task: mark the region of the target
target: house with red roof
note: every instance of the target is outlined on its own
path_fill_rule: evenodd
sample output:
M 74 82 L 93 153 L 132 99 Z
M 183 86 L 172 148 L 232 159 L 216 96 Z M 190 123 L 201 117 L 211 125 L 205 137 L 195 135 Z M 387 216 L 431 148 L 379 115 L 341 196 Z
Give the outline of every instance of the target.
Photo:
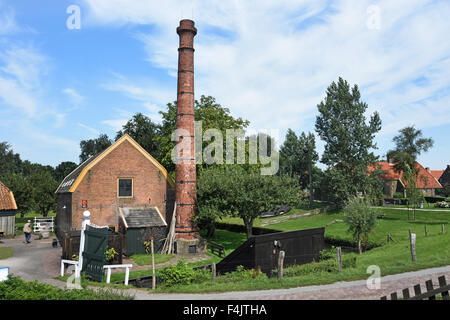
M 15 216 L 17 209 L 17 207 L 13 193 L 0 181 L 0 232 L 4 236 L 10 235 L 14 235 L 15 229 Z
M 381 176 L 384 181 L 383 192 L 388 198 L 393 198 L 396 192 L 402 193 L 405 198 L 407 185 L 402 172 L 398 172 L 394 170 L 395 163 L 388 161 L 383 161 L 377 164 L 384 173 Z M 417 189 L 421 190 L 425 196 L 436 196 L 436 189 L 442 189 L 442 186 L 436 177 L 440 174 L 440 170 L 430 170 L 429 168 L 425 168 L 419 163 L 415 161 L 415 165 L 418 169 Z M 369 167 L 369 171 L 375 170 L 374 166 Z M 443 170 L 441 174 L 442 176 Z

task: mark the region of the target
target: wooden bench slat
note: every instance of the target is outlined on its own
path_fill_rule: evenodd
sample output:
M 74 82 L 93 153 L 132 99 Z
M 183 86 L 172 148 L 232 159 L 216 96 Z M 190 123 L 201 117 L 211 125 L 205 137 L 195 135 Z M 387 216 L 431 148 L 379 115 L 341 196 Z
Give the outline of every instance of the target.
M 445 276 L 442 276 L 438 278 L 439 283 L 440 287 L 445 287 L 447 283 L 446 282 Z M 443 300 L 449 300 L 449 294 L 448 290 L 446 291 L 441 292 L 441 293 Z
M 403 299 L 405 299 L 405 300 L 410 298 L 410 295 L 409 288 L 405 288 L 405 290 L 404 288 L 402 292 L 403 294 Z
M 426 284 L 427 291 L 430 293 L 433 292 L 433 285 L 432 280 L 427 280 L 425 284 Z M 433 295 L 429 297 L 429 300 L 434 300 L 436 299 L 435 295 Z

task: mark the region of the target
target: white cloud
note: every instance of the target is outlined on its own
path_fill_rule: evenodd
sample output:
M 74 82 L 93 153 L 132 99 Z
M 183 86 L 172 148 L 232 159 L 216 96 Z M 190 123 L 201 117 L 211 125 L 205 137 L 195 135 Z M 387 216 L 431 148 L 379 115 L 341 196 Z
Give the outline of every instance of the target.
M 77 107 L 86 99 L 81 95 L 73 88 L 66 88 L 62 90 L 63 93 L 67 95 L 72 104 L 76 107 Z
M 362 93 L 362 99 L 368 102 L 371 109 L 380 111 L 385 126 L 384 133 L 391 133 L 407 122 L 420 120 L 422 114 L 432 110 L 442 116 L 439 123 L 450 123 L 450 106 L 434 98 L 437 93 L 448 89 L 449 64 L 445 59 L 450 54 L 450 42 L 445 41 L 450 25 L 450 7 L 448 2 L 420 0 L 384 1 L 338 1 L 331 4 L 327 1 L 209 1 L 193 1 L 181 7 L 179 1 L 149 2 L 134 0 L 86 0 L 91 23 L 110 24 L 148 24 L 157 27 L 151 34 L 138 33 L 137 37 L 145 46 L 149 60 L 153 65 L 167 69 L 170 75 L 176 76 L 178 42 L 175 30 L 181 17 L 191 18 L 192 8 L 198 32 L 196 39 L 196 94 L 209 94 L 231 109 L 233 114 L 249 119 L 254 128 L 289 128 L 312 130 L 317 104 L 323 99 L 326 87 L 341 76 L 352 84 L 358 84 Z M 372 30 L 367 27 L 368 16 L 367 8 L 374 4 L 380 8 L 380 30 Z M 149 94 L 134 87 L 122 85 L 115 88 L 139 99 Z M 422 76 L 431 80 L 423 86 L 414 85 L 414 79 Z

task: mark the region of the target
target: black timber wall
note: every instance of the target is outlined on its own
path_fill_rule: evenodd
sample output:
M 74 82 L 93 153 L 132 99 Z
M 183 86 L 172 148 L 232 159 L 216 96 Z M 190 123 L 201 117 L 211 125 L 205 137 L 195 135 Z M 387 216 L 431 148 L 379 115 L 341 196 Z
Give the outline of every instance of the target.
M 221 273 L 234 271 L 237 266 L 241 265 L 248 269 L 252 268 L 256 269 L 260 268 L 263 273 L 270 274 L 271 270 L 278 268 L 277 267 L 278 256 L 280 251 L 284 251 L 285 255 L 284 266 L 305 264 L 310 262 L 319 260 L 320 251 L 325 247 L 324 234 L 325 228 L 316 228 L 312 229 L 273 233 L 252 237 L 217 264 L 217 271 Z

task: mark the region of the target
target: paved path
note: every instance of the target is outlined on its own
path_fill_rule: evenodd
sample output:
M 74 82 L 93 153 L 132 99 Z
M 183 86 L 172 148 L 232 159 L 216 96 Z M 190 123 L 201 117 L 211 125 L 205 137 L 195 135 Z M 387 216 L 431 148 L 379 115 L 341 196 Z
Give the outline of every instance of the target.
M 62 282 L 52 279 L 60 274 L 60 263 L 62 250 L 61 247 L 55 248 L 52 247 L 52 238 L 37 240 L 35 240 L 33 236 L 30 244 L 25 244 L 23 236 L 17 236 L 13 239 L 5 239 L 0 242 L 0 247 L 12 247 L 14 251 L 13 257 L 6 259 L 0 261 L 0 267 L 9 267 L 11 273 L 19 276 L 26 281 L 37 280 L 61 286 L 64 285 Z
M 336 300 L 376 300 L 385 295 L 389 296 L 393 291 L 397 291 L 400 297 L 400 291 L 409 286 L 411 294 L 414 285 L 420 283 L 423 291 L 425 291 L 425 281 L 432 279 L 435 287 L 438 287 L 438 277 L 442 275 L 446 275 L 447 281 L 450 280 L 450 266 L 446 266 L 439 268 L 425 269 L 419 271 L 387 276 L 381 278 L 381 288 L 377 290 L 369 290 L 366 284 L 366 280 L 353 281 L 349 282 L 342 282 L 326 285 L 302 287 L 295 288 L 257 291 L 241 291 L 221 293 L 193 294 L 152 294 L 142 290 L 127 290 L 128 293 L 134 294 L 136 300 L 325 300 L 329 299 Z

